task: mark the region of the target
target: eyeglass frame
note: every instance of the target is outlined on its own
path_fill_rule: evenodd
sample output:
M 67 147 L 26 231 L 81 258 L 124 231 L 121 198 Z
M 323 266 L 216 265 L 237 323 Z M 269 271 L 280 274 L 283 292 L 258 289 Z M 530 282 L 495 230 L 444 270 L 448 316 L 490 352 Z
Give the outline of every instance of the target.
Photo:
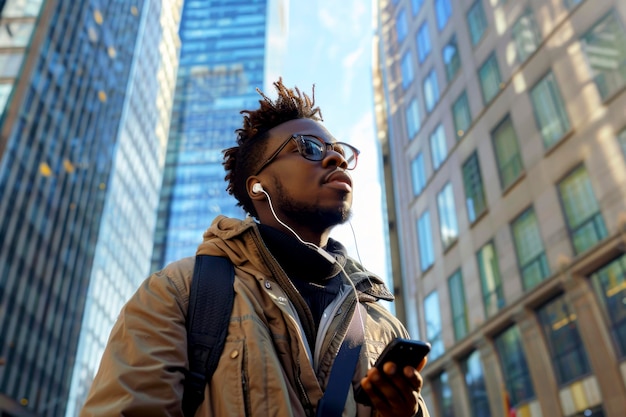
M 328 150 L 330 149 L 334 151 L 334 145 L 340 145 L 352 149 L 355 161 L 354 167 L 346 169 L 351 170 L 356 168 L 358 161 L 358 157 L 360 153 L 360 150 L 353 146 L 344 142 L 334 142 L 330 143 L 315 135 L 309 134 L 293 134 L 285 141 L 278 148 L 261 166 L 253 176 L 259 175 L 270 163 L 272 163 L 275 159 L 291 140 L 295 140 L 298 152 L 304 159 L 312 161 L 321 161 L 326 158 Z M 310 159 L 304 156 L 297 141 L 298 137 L 311 137 L 317 139 L 324 145 L 321 158 L 319 159 Z M 337 152 L 338 153 L 343 156 L 341 153 Z

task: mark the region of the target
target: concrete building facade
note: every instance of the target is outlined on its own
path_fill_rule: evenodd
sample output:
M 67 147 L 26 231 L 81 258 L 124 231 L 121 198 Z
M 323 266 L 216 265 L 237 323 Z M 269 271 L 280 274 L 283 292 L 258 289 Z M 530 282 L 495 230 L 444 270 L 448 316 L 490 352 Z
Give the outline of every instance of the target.
M 478 417 L 487 416 L 623 416 L 626 411 L 626 68 L 626 3 L 616 0 L 378 0 L 378 21 L 374 80 L 379 136 L 383 149 L 387 187 L 395 285 L 402 309 L 397 313 L 405 320 L 413 336 L 432 343 L 431 359 L 423 372 L 426 382 L 423 393 L 434 416 Z

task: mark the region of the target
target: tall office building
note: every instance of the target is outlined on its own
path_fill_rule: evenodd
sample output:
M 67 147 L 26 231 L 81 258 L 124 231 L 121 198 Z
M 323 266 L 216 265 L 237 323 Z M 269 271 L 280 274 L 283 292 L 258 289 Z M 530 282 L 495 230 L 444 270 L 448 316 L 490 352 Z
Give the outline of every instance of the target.
M 235 145 L 235 130 L 241 126 L 242 118 L 239 110 L 258 107 L 259 96 L 255 89 L 264 87 L 267 54 L 280 58 L 280 51 L 269 48 L 270 42 L 282 39 L 272 31 L 286 32 L 287 2 L 283 0 L 270 1 L 264 0 L 243 1 L 239 0 L 185 0 L 179 34 L 182 42 L 179 69 L 170 130 L 164 177 L 161 193 L 152 265 L 152 269 L 156 270 L 177 259 L 194 255 L 204 231 L 218 214 L 242 218 L 245 214 L 235 205 L 236 201 L 225 190 L 222 150 Z M 269 21 L 276 21 L 270 27 Z
M 154 229 L 166 149 L 170 115 L 173 100 L 179 51 L 178 28 L 183 0 L 150 0 L 145 3 L 140 15 L 139 32 L 118 134 L 113 160 L 90 277 L 77 354 L 66 413 L 67 417 L 77 416 L 85 400 L 118 312 L 149 273 Z
M 623 416 L 626 411 L 626 76 L 626 2 L 619 0 L 379 0 L 375 85 L 379 136 L 384 148 L 390 209 L 390 231 L 396 251 L 393 264 L 402 300 L 404 318 L 414 336 L 432 343 L 431 359 L 422 373 L 426 381 L 423 392 L 432 415 L 442 417 L 525 416 Z
M 154 24 L 161 4 L 148 0 L 83 1 L 63 0 L 6 0 L 0 22 L 0 302 L 0 415 L 5 416 L 64 416 L 74 368 L 76 388 L 89 377 L 107 321 L 101 319 L 105 313 L 114 318 L 116 306 L 102 301 L 123 297 L 135 283 L 129 282 L 126 273 L 148 272 L 155 210 L 168 125 L 163 121 L 173 90 L 173 63 L 163 61 L 176 55 L 173 46 Z M 93 308 L 85 316 L 85 329 L 80 356 L 76 361 L 79 336 L 87 298 Z M 173 5 L 162 13 L 175 13 Z M 137 50 L 143 62 L 135 60 Z M 90 279 L 95 281 L 88 293 Z

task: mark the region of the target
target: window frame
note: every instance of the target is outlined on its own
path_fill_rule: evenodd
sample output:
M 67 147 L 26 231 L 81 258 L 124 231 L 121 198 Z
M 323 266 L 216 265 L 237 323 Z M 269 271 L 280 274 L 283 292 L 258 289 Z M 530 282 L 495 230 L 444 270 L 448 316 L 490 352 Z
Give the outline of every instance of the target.
M 524 11 L 513 24 L 511 28 L 511 36 L 515 45 L 516 55 L 516 59 L 518 63 L 523 63 L 537 50 L 543 41 L 541 32 L 537 23 L 534 12 L 531 7 L 527 7 Z M 534 48 L 531 51 L 524 48 L 528 43 L 522 42 L 526 39 L 532 39 Z M 530 34 L 530 37 L 526 37 L 525 34 Z
M 478 266 L 479 277 L 481 282 L 481 291 L 485 316 L 487 318 L 492 317 L 499 311 L 506 306 L 501 270 L 500 269 L 498 253 L 493 239 L 484 244 L 476 253 L 476 257 Z M 491 285 L 487 276 L 487 269 L 485 266 L 485 256 L 484 252 L 490 246 L 493 259 L 489 266 L 492 273 L 493 289 Z M 495 298 L 495 309 L 491 307 L 493 298 Z
M 541 232 L 541 228 L 533 206 L 531 205 L 525 209 L 512 219 L 510 223 L 511 234 L 515 250 L 516 259 L 522 282 L 523 289 L 527 291 L 535 287 L 546 279 L 552 274 L 547 259 L 545 248 L 544 239 Z M 528 215 L 534 217 L 534 225 L 536 229 L 536 234 L 541 244 L 541 251 L 533 254 L 533 256 L 522 265 L 520 255 L 520 245 L 516 237 L 516 224 L 525 220 Z M 537 277 L 528 277 L 525 272 L 530 270 L 531 267 L 538 267 L 541 273 L 538 279 L 530 280 Z
M 416 37 L 416 43 L 418 54 L 418 61 L 421 65 L 430 54 L 432 50 L 432 45 L 428 23 L 426 19 L 418 29 Z
M 432 230 L 432 223 L 428 209 L 425 209 L 417 220 L 418 248 L 420 259 L 420 268 L 422 272 L 424 272 L 431 268 L 435 261 L 434 244 Z M 424 235 L 426 232 L 427 236 Z
M 418 197 L 423 191 L 426 185 L 428 179 L 424 163 L 423 153 L 420 150 L 416 155 L 411 162 L 411 175 L 413 188 L 414 197 Z M 419 171 L 421 168 L 421 174 Z M 421 163 L 418 162 L 421 161 Z
M 588 69 L 602 101 L 604 102 L 626 89 L 626 71 L 624 68 L 626 65 L 626 30 L 624 23 L 615 9 L 612 9 L 598 20 L 581 36 L 579 41 L 587 63 Z M 592 60 L 587 52 L 588 46 L 588 38 L 594 34 L 594 31 L 602 25 L 606 25 L 612 23 L 616 26 L 620 33 L 610 33 L 613 37 L 617 38 L 612 46 L 617 46 L 623 54 L 621 61 L 617 63 L 617 70 L 609 71 L 598 71 L 592 64 Z M 607 32 L 603 32 L 595 35 L 598 39 L 608 39 Z M 617 80 L 617 85 L 608 85 L 613 83 L 603 81 L 607 79 Z M 608 53 L 602 57 L 606 61 Z M 607 23 L 611 18 L 613 22 Z M 599 80 L 603 80 L 602 84 Z
M 539 326 L 544 337 L 558 385 L 562 387 L 567 385 L 588 375 L 591 371 L 588 357 L 582 342 L 575 312 L 567 302 L 565 296 L 562 292 L 544 303 L 535 310 Z M 557 306 L 559 311 L 565 311 L 566 316 L 555 322 L 550 318 Z M 558 330 L 563 329 L 568 332 L 566 337 L 559 336 Z M 569 361 L 573 354 L 575 360 Z M 554 303 L 561 303 L 560 307 Z
M 550 70 L 535 83 L 529 90 L 529 95 L 532 106 L 536 124 L 543 141 L 544 147 L 547 150 L 551 149 L 563 140 L 567 136 L 571 129 L 571 124 L 564 99 L 562 95 L 556 78 L 551 70 Z M 557 110 L 556 113 L 559 123 L 562 125 L 559 130 L 558 136 L 550 134 L 550 138 L 546 136 L 546 130 L 555 130 L 550 128 L 553 123 L 548 123 L 543 126 L 541 121 L 544 117 L 540 117 L 540 113 L 537 108 L 536 98 L 534 93 L 541 84 L 542 87 L 544 82 L 549 84 L 548 91 L 551 101 L 549 104 Z M 553 114 L 545 117 L 545 119 L 554 120 Z M 541 103 L 546 103 L 548 100 L 540 100 Z
M 459 341 L 466 337 L 469 333 L 469 321 L 465 289 L 462 272 L 459 267 L 454 273 L 449 276 L 447 280 L 450 304 L 452 324 L 455 341 Z
M 458 239 L 459 235 L 458 221 L 456 216 L 454 194 L 454 190 L 451 182 L 450 181 L 445 184 L 437 195 L 437 206 L 439 218 L 439 229 L 441 242 L 444 249 L 445 250 L 454 245 Z M 443 229 L 450 230 L 451 234 L 449 237 L 446 237 Z
M 499 176 L 501 189 L 506 190 L 518 181 L 524 175 L 525 171 L 523 160 L 519 146 L 519 141 L 511 115 L 507 114 L 503 119 L 501 119 L 491 131 L 490 135 Z M 511 140 L 515 149 L 514 155 L 510 156 L 502 165 L 500 156 L 502 147 L 498 145 L 505 140 Z M 502 173 L 513 165 L 514 171 L 519 170 L 515 176 L 508 178 Z M 509 125 L 512 132 L 513 137 L 509 139 L 506 135 L 498 136 L 500 132 L 504 133 L 504 129 Z
M 453 124 L 455 128 L 455 134 L 458 141 L 465 136 L 471 127 L 473 122 L 469 100 L 467 96 L 467 91 L 463 90 L 452 104 L 451 109 L 452 116 L 453 120 Z M 457 116 L 457 106 L 462 106 L 459 110 L 463 110 L 462 117 L 467 118 L 467 126 L 465 126 L 465 129 L 461 129 L 458 123 L 459 119 Z
M 564 177 L 559 180 L 556 186 L 563 215 L 574 253 L 578 255 L 591 249 L 607 237 L 608 233 L 599 202 L 595 194 L 593 185 L 591 181 L 591 177 L 583 163 L 581 163 L 568 172 Z M 562 185 L 580 172 L 584 172 L 587 181 L 589 194 L 583 199 L 586 201 L 593 201 L 595 204 L 595 212 L 587 217 L 577 225 L 571 226 L 568 206 L 563 193 Z M 596 241 L 585 247 L 580 247 L 576 242 L 576 234 L 591 223 L 596 236 Z
M 442 123 L 439 123 L 433 130 L 429 136 L 429 142 L 431 153 L 431 159 L 433 170 L 437 171 L 442 164 L 446 161 L 448 154 L 447 144 L 447 140 L 444 127 Z
M 403 90 L 407 90 L 413 82 L 415 75 L 413 64 L 411 51 L 407 50 L 402 57 L 400 65 L 401 66 L 401 70 L 402 84 Z
M 451 2 L 450 0 L 434 0 L 435 16 L 437 22 L 437 26 L 440 33 L 447 25 L 451 17 L 453 12 Z M 445 13 L 445 15 L 441 15 L 440 13 Z M 446 19 L 443 21 L 442 23 L 442 19 Z
M 502 79 L 496 52 L 495 49 L 483 62 L 477 71 L 484 105 L 487 106 L 498 96 L 502 88 Z M 495 76 L 496 81 L 493 86 L 491 79 Z
M 482 2 L 482 0 L 476 0 L 469 8 L 466 15 L 467 24 L 469 37 L 473 47 L 476 47 L 484 37 L 489 25 Z M 479 33 L 475 33 L 473 29 L 478 29 Z
M 480 220 L 484 214 L 488 211 L 488 205 L 479 157 L 478 156 L 478 151 L 476 148 L 464 161 L 461 168 L 463 180 L 463 186 L 465 194 L 465 205 L 469 223 L 473 224 Z M 478 188 L 473 183 L 470 183 L 466 173 L 466 169 L 472 161 L 475 161 L 475 169 L 473 177 L 478 178 L 480 183 Z M 480 194 L 474 194 L 474 189 L 480 190 Z M 471 197 L 472 205 L 470 206 L 468 201 Z M 483 204 L 476 204 L 475 201 L 481 201 Z M 482 197 L 479 199 L 475 197 Z M 471 195 L 468 191 L 471 191 Z
M 445 45 L 442 49 L 442 61 L 443 61 L 446 74 L 446 79 L 449 84 L 457 75 L 461 67 L 461 62 L 460 53 L 456 37 L 456 34 L 453 34 Z M 450 56 L 448 61 L 446 54 L 446 48 L 454 48 L 454 54 Z
M 437 75 L 434 67 L 429 72 L 424 79 L 423 84 L 423 92 L 425 107 L 427 114 L 430 114 L 436 107 L 439 102 L 440 98 L 440 91 L 438 83 Z

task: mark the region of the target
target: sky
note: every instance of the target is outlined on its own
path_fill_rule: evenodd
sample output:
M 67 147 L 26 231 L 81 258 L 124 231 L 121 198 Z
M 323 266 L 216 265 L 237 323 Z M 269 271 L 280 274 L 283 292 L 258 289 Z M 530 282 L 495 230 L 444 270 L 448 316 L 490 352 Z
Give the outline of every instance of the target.
M 387 280 L 387 251 L 383 230 L 382 191 L 380 169 L 380 154 L 377 143 L 373 109 L 372 52 L 372 3 L 364 0 L 290 0 L 288 36 L 282 74 L 284 83 L 289 87 L 298 86 L 301 91 L 309 93 L 314 83 L 316 103 L 321 108 L 325 126 L 338 140 L 348 142 L 361 150 L 357 168 L 352 172 L 354 196 L 352 224 L 357 244 L 348 225 L 339 226 L 330 235 L 344 244 L 352 256 L 358 259 L 359 255 L 365 267 Z

